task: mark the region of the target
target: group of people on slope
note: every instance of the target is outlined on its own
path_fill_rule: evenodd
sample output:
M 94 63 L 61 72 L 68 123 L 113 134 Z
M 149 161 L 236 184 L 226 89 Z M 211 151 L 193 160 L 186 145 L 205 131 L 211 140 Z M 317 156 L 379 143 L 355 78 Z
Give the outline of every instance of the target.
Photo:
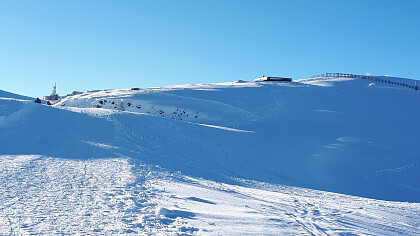
M 40 99 L 38 98 L 36 98 L 34 102 L 37 103 L 41 104 L 42 103 Z M 48 100 L 46 104 L 48 105 L 52 105 L 53 104 L 49 101 Z

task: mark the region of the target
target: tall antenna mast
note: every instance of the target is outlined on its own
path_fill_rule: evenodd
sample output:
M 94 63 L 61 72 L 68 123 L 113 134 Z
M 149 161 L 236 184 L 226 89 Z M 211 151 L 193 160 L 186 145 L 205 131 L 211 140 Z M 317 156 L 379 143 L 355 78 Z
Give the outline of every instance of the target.
M 53 87 L 52 93 L 51 96 L 55 96 L 56 94 L 56 82 Z

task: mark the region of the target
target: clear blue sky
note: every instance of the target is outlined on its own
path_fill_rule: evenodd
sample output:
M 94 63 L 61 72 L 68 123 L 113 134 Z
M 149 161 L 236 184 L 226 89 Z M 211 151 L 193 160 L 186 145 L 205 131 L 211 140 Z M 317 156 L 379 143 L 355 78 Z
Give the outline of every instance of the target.
M 272 0 L 190 0 L 146 0 L 59 0 L 0 0 L 0 89 L 32 97 L 50 94 L 53 83 L 57 81 L 58 93 L 65 94 L 75 90 L 81 91 L 98 89 L 144 87 L 178 84 L 234 81 L 238 79 L 250 80 L 262 75 L 287 76 L 296 79 L 327 72 L 386 74 L 420 80 L 420 1 L 416 0 L 315 0 Z

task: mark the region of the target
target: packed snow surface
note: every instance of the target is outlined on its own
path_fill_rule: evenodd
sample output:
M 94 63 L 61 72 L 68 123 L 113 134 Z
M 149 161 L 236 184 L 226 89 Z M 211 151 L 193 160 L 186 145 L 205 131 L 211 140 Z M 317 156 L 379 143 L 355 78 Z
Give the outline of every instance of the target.
M 420 92 L 393 84 L 379 83 L 366 80 L 338 77 L 334 78 L 313 78 L 292 82 L 249 82 L 241 81 L 226 83 L 92 91 L 68 97 L 51 106 L 35 104 L 29 98 L 0 91 L 0 231 L 0 235 L 59 234 L 106 235 L 110 234 L 253 235 L 349 235 L 353 234 L 384 235 L 417 235 L 420 231 L 420 177 L 419 156 L 420 136 L 419 111 Z M 415 84 L 412 80 L 388 77 L 388 80 Z

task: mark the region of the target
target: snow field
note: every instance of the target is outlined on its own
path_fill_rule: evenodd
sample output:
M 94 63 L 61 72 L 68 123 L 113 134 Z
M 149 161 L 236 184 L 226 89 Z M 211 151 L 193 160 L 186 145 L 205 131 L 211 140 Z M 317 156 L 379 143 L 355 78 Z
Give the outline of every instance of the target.
M 58 234 L 87 234 L 92 233 L 103 234 L 122 233 L 127 231 L 130 227 L 123 221 L 126 214 L 125 210 L 130 209 L 135 204 L 131 195 L 124 189 L 128 184 L 133 182 L 134 178 L 130 171 L 131 167 L 127 160 L 121 159 L 95 160 L 84 161 L 64 160 L 39 156 L 0 156 L 0 173 L 2 197 L 0 199 L 0 215 L 2 224 L 0 234 L 9 235 L 47 234 L 52 231 Z
M 240 232 L 245 235 L 345 235 L 349 234 L 364 235 L 388 235 L 393 234 L 416 235 L 420 229 L 419 219 L 420 215 L 420 204 L 401 203 L 376 200 L 306 189 L 272 185 L 263 187 L 257 182 L 250 186 L 239 186 L 188 178 L 176 181 L 165 181 L 157 180 L 153 182 L 152 186 L 163 191 L 163 196 L 157 199 L 158 204 L 174 212 L 187 212 L 195 217 L 188 218 L 188 223 L 204 234 L 217 235 L 234 235 Z
M 246 183 L 241 186 L 170 174 L 158 168 L 153 168 L 121 158 L 89 160 L 67 160 L 38 156 L 4 156 L 0 157 L 1 169 L 1 192 L 6 194 L 0 199 L 0 234 L 4 235 L 55 234 L 83 234 L 98 235 L 111 234 L 134 235 L 140 234 L 235 235 L 239 232 L 246 235 L 288 235 L 311 234 L 320 235 L 365 234 L 383 235 L 394 234 L 415 235 L 420 229 L 420 204 L 382 201 L 300 188 L 272 185 L 256 182 Z
M 117 90 L 92 91 L 69 97 L 52 106 L 35 104 L 23 97 L 0 91 L 0 127 L 0 235 L 60 234 L 119 235 L 328 235 L 417 235 L 420 230 L 420 172 L 418 151 L 420 130 L 418 105 L 420 98 L 418 91 L 391 84 L 380 83 L 369 87 L 371 81 L 337 78 L 312 78 L 292 83 L 250 82 L 172 86 L 134 90 L 123 89 Z

